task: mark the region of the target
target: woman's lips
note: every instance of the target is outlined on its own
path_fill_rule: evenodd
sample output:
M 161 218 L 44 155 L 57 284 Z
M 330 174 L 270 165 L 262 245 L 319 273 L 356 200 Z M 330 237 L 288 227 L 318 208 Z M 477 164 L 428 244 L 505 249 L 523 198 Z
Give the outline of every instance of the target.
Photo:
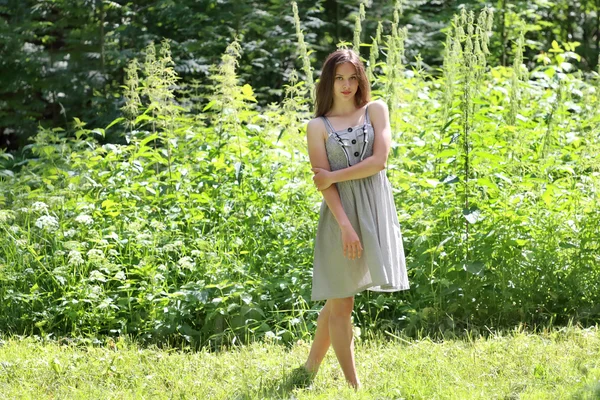
M 347 95 L 351 93 L 351 91 L 343 91 L 342 94 Z

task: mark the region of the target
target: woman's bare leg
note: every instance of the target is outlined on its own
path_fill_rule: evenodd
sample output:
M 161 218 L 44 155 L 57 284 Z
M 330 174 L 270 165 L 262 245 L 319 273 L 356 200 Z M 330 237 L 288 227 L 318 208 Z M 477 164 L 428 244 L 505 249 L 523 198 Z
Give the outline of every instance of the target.
M 354 304 L 354 297 L 346 297 L 348 298 L 331 299 L 327 301 L 331 303 L 329 313 L 329 336 L 337 358 L 347 381 L 353 388 L 358 389 L 361 385 L 356 372 L 354 356 L 354 349 L 353 332 L 351 320 L 351 315 Z
M 320 312 L 317 321 L 317 327 L 314 338 L 308 358 L 304 366 L 309 371 L 314 374 L 316 374 L 330 346 L 329 322 L 330 312 L 329 314 L 330 306 L 330 300 L 327 300 L 324 306 Z

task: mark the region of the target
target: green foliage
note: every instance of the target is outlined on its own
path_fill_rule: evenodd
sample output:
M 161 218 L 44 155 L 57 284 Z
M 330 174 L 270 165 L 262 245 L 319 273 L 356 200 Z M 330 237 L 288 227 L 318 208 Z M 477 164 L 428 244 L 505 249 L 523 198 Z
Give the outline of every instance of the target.
M 76 117 L 69 130 L 42 127 L 25 150 L 34 156 L 21 161 L 0 153 L 0 330 L 22 334 L 61 335 L 131 335 L 143 341 L 212 346 L 267 338 L 288 343 L 313 333 L 319 304 L 309 304 L 314 233 L 322 197 L 313 186 L 302 126 L 309 117 L 311 85 L 290 71 L 283 102 L 259 110 L 253 87 L 240 78 L 242 39 L 232 40 L 212 72 L 209 100 L 200 110 L 195 86 L 183 86 L 172 59 L 170 42 L 146 46 L 144 61 L 130 63 L 125 80 L 123 114 L 104 128 L 92 128 Z M 388 168 L 404 237 L 411 291 L 390 295 L 363 293 L 356 298 L 355 322 L 367 334 L 403 330 L 410 336 L 420 332 L 457 334 L 466 329 L 495 329 L 521 323 L 534 326 L 575 321 L 588 325 L 600 319 L 599 199 L 599 78 L 589 79 L 572 65 L 574 44 L 556 43 L 549 58 L 541 58 L 529 74 L 500 66 L 494 66 L 485 52 L 492 13 L 461 12 L 448 31 L 442 76 L 431 75 L 420 67 L 406 68 L 404 49 L 409 39 L 398 15 L 389 36 L 378 28 L 370 56 L 373 92 L 390 104 L 393 142 Z M 109 129 L 124 137 L 123 144 L 100 143 Z
M 360 54 L 360 50 L 361 36 L 362 28 L 361 24 L 365 17 L 365 4 L 362 0 L 359 7 L 359 13 L 355 19 L 354 35 L 353 42 L 353 50 Z
M 304 74 L 308 92 L 311 96 L 312 101 L 314 102 L 315 96 L 315 92 L 314 94 L 315 87 L 313 79 L 313 74 L 311 64 L 309 57 L 309 52 L 306 44 L 304 40 L 304 35 L 301 28 L 301 23 L 296 2 L 292 2 L 293 11 L 294 17 L 294 21 L 296 29 L 296 34 L 298 42 L 298 46 L 300 53 L 300 57 L 302 61 Z

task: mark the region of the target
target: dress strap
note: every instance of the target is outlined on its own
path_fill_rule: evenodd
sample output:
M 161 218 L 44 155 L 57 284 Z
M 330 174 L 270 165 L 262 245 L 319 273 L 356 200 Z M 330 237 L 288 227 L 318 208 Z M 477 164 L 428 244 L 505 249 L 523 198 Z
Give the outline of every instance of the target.
M 334 128 L 333 127 L 330 122 L 326 116 L 321 116 L 325 124 L 328 135 L 329 135 L 335 132 Z
M 367 105 L 365 111 L 365 122 L 366 124 L 370 124 L 370 117 L 369 119 L 368 109 L 369 105 Z

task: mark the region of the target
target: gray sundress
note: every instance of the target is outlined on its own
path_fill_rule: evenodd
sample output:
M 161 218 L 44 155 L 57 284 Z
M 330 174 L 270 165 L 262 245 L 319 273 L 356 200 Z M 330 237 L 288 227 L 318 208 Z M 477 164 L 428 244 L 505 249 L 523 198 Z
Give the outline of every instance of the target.
M 315 301 L 336 298 L 350 297 L 366 289 L 379 292 L 391 292 L 409 289 L 405 261 L 402 237 L 390 184 L 385 169 L 373 175 L 365 178 L 335 183 L 338 190 L 343 208 L 359 238 L 363 249 L 361 257 L 351 260 L 343 255 L 341 230 L 335 218 L 324 199 L 321 204 L 319 221 L 315 240 L 311 300 Z M 328 134 L 326 149 L 331 171 L 346 168 L 359 162 L 373 154 L 374 131 L 369 118 L 367 105 L 363 124 L 335 132 L 329 120 L 323 116 Z

